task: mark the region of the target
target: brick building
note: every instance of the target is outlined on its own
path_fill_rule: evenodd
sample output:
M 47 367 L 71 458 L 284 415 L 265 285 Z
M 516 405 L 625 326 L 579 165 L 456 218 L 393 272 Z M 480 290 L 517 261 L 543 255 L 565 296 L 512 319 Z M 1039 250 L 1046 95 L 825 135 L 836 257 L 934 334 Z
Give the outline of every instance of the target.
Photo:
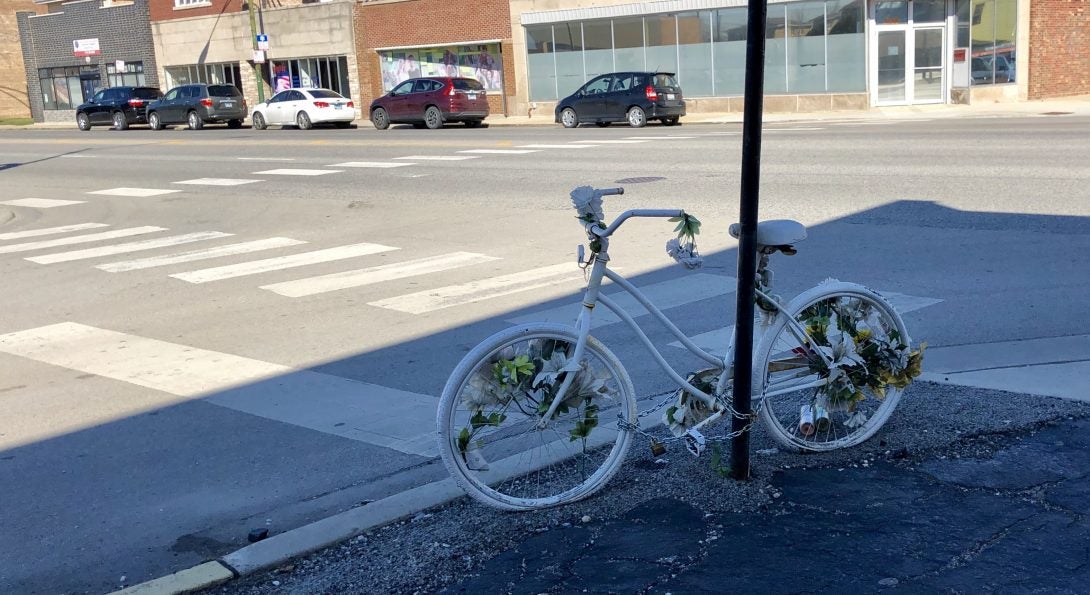
M 1033 0 L 1029 10 L 1028 43 L 1034 66 L 1028 83 L 1027 98 L 1034 99 L 1085 94 L 1090 94 L 1090 0 Z
M 31 111 L 26 86 L 26 77 L 16 13 L 24 11 L 37 12 L 37 7 L 32 0 L 9 0 L 0 5 L 0 118 L 19 117 L 23 118 L 30 117 Z
M 146 0 L 34 0 L 38 4 L 47 5 L 49 13 L 41 14 L 20 11 L 17 15 L 31 117 L 38 122 L 75 122 L 75 108 L 101 88 L 124 85 L 158 85 L 158 81 Z

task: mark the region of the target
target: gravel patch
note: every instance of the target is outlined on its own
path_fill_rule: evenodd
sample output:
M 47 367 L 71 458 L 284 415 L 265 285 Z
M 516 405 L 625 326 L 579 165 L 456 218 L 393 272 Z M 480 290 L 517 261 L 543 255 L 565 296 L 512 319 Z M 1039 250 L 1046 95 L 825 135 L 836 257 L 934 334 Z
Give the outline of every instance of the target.
M 922 382 L 911 385 L 888 424 L 874 437 L 856 448 L 831 453 L 803 455 L 780 451 L 761 427 L 751 438 L 752 479 L 743 483 L 726 477 L 730 443 L 710 447 L 699 459 L 690 455 L 680 443 L 672 444 L 665 455 L 653 458 L 646 439 L 636 438 L 624 467 L 604 489 L 586 501 L 544 511 L 501 514 L 466 497 L 399 522 L 365 532 L 341 544 L 288 563 L 275 570 L 243 578 L 204 592 L 208 594 L 432 593 L 471 577 L 488 559 L 513 548 L 537 533 L 578 527 L 588 530 L 593 540 L 600 522 L 616 519 L 641 504 L 660 498 L 678 499 L 705 513 L 770 514 L 769 507 L 781 494 L 772 481 L 775 472 L 793 468 L 860 468 L 882 461 L 912 469 L 928 459 L 986 459 L 1030 432 L 1061 420 L 1090 418 L 1090 404 L 1043 397 Z M 667 436 L 665 428 L 655 429 L 656 434 Z

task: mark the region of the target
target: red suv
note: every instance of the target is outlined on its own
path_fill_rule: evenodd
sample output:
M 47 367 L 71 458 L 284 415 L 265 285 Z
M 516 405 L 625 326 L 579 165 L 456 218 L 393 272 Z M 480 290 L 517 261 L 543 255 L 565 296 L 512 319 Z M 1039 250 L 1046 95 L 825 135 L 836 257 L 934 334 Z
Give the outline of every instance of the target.
M 409 123 L 418 128 L 438 129 L 446 122 L 463 122 L 468 127 L 478 127 L 489 113 L 486 90 L 477 79 L 446 77 L 421 77 L 407 80 L 397 85 L 388 93 L 374 100 L 370 108 L 370 118 L 376 129 L 384 130 L 392 123 Z

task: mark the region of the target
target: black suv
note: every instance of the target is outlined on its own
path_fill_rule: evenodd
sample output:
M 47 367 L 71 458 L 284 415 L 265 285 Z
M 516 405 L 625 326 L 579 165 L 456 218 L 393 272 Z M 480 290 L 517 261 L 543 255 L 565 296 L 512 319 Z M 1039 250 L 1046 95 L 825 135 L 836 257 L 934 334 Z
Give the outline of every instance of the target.
M 162 96 L 158 88 L 150 87 L 142 87 L 123 86 L 104 89 L 97 92 L 89 101 L 78 106 L 76 113 L 76 121 L 79 129 L 85 131 L 96 125 L 109 125 L 118 130 L 127 129 L 131 124 L 146 124 L 146 111 L 148 104 Z
M 677 124 L 681 116 L 686 115 L 686 107 L 681 90 L 672 72 L 620 72 L 601 75 L 587 82 L 574 93 L 558 102 L 555 111 L 555 120 L 567 128 L 573 128 L 582 123 L 594 123 L 600 126 L 608 126 L 615 121 L 627 121 L 631 127 L 642 127 L 650 120 L 659 119 L 664 125 L 671 126 Z
M 148 106 L 148 123 L 151 128 L 158 130 L 168 125 L 186 123 L 190 129 L 199 130 L 207 123 L 226 123 L 231 128 L 240 128 L 248 110 L 245 98 L 236 86 L 228 84 L 189 84 L 176 87 L 170 90 L 159 100 Z

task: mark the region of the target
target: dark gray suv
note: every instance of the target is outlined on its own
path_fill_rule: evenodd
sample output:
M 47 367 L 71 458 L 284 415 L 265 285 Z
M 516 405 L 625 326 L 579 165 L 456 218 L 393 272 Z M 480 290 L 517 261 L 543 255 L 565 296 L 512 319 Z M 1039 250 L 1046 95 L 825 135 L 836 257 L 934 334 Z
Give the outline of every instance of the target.
M 147 120 L 150 127 L 157 130 L 172 124 L 187 124 L 190 129 L 199 130 L 207 123 L 226 123 L 231 128 L 240 128 L 248 112 L 246 101 L 237 87 L 227 84 L 189 84 L 172 88 L 158 100 L 151 103 L 147 108 Z

